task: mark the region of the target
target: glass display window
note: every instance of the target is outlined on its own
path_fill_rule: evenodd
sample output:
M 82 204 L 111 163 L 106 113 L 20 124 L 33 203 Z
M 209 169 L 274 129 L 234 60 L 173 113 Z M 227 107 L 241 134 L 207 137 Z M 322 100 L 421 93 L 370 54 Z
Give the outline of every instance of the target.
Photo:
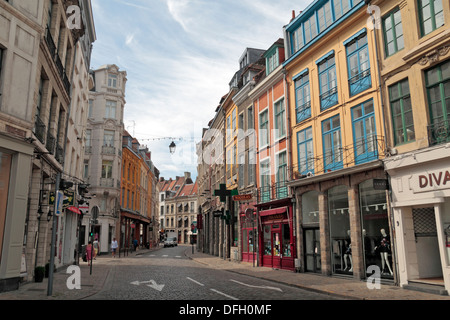
M 290 233 L 290 229 L 288 224 L 283 224 L 282 227 L 282 253 L 283 257 L 291 257 L 292 255 L 291 248 Z
M 272 245 L 271 226 L 269 225 L 265 225 L 263 231 L 264 251 L 264 255 L 271 256 L 272 256 Z
M 365 265 L 366 271 L 369 266 L 375 265 L 379 267 L 381 272 L 382 277 L 392 279 L 393 275 L 392 263 L 391 240 L 389 232 L 389 223 L 387 211 L 387 207 L 386 194 L 384 190 L 375 190 L 373 186 L 374 180 L 370 179 L 360 184 L 359 188 L 362 231 Z
M 302 224 L 305 225 L 318 225 L 319 223 L 319 210 L 318 197 L 319 193 L 316 191 L 311 191 L 302 195 Z
M 333 273 L 349 274 L 353 274 L 353 269 L 352 252 L 350 234 L 349 208 L 348 201 L 348 190 L 346 186 L 339 186 L 331 188 L 328 192 L 329 226 L 330 226 L 331 254 L 331 260 Z

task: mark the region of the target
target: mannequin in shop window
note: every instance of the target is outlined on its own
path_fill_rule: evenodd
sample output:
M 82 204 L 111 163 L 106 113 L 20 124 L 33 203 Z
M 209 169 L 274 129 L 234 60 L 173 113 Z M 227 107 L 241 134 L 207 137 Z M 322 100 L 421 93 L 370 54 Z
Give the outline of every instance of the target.
M 381 271 L 383 275 L 386 266 L 388 267 L 390 275 L 394 275 L 393 274 L 388 258 L 388 256 L 391 250 L 390 247 L 390 238 L 388 234 L 387 236 L 385 229 L 381 229 L 380 231 L 382 236 L 380 240 L 379 245 L 374 249 L 380 253 L 382 266 L 382 270 Z
M 344 259 L 344 263 L 345 267 L 344 271 L 348 271 L 351 272 L 353 271 L 352 258 L 352 253 L 350 237 L 350 230 L 348 230 L 347 233 L 349 237 L 349 239 L 348 240 L 344 240 L 344 249 L 343 247 L 344 256 L 343 254 Z M 350 268 L 348 264 L 348 263 L 348 259 L 350 263 Z

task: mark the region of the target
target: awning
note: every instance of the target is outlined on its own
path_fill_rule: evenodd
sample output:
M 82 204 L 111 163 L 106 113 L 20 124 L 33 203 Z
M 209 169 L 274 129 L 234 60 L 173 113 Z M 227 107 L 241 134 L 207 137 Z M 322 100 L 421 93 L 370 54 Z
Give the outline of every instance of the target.
M 150 224 L 150 220 L 149 219 L 139 215 L 128 212 L 121 211 L 121 216 L 136 220 L 136 221 L 140 221 L 145 223 Z
M 77 207 L 71 206 L 66 209 L 68 210 L 75 213 L 79 214 L 83 214 L 82 213 Z
M 282 214 L 287 212 L 287 207 L 283 207 L 281 208 L 272 209 L 268 210 L 260 211 L 259 214 L 261 217 L 266 216 L 278 214 Z

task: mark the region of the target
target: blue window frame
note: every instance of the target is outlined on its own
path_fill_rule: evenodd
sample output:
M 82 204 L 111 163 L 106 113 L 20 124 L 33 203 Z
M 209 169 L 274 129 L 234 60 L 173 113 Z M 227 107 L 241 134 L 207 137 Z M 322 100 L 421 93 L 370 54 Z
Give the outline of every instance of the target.
M 323 121 L 322 124 L 323 146 L 324 160 L 324 172 L 335 170 L 343 168 L 343 149 L 341 143 L 340 114 Z
M 376 129 L 374 110 L 373 100 L 369 100 L 351 109 L 352 115 L 353 136 L 354 140 L 355 164 L 360 164 L 374 160 L 378 158 L 378 153 Z
M 311 115 L 311 102 L 310 93 L 309 74 L 308 72 L 304 73 L 294 80 L 295 84 L 296 104 L 296 118 L 298 123 L 310 117 Z
M 320 59 L 320 62 L 318 62 L 319 81 L 320 89 L 320 95 L 321 111 L 325 110 L 337 104 L 338 103 L 337 82 L 335 60 L 334 51 L 332 54 L 323 59 Z
M 297 133 L 298 155 L 298 171 L 301 175 L 305 175 L 309 172 L 314 173 L 314 161 L 313 140 L 313 136 L 312 127 L 303 130 Z
M 350 94 L 351 97 L 371 87 L 372 86 L 371 77 L 367 34 L 365 28 L 364 30 L 345 42 L 344 43 L 346 47 L 347 57 Z

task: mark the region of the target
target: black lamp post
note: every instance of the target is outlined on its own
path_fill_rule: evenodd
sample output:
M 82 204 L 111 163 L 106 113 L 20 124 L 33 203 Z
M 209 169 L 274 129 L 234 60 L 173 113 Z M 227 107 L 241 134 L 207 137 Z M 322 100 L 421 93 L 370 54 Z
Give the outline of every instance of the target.
M 176 145 L 173 140 L 172 142 L 169 146 L 170 152 L 172 154 L 174 154 L 176 150 Z

